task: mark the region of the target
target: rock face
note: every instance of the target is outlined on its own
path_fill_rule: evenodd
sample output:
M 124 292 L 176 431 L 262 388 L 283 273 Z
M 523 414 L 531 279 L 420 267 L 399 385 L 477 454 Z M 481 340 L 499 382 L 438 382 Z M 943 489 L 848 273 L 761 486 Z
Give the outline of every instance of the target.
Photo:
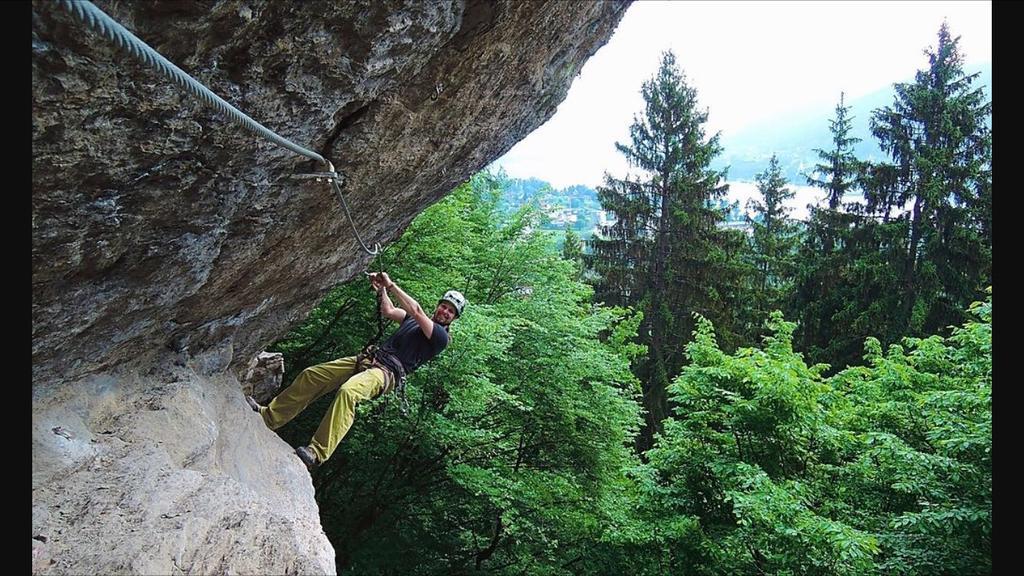
M 331 287 L 361 271 L 370 259 L 359 247 L 338 200 L 327 185 L 289 177 L 322 167 L 242 130 L 48 1 L 33 4 L 33 360 L 35 383 L 73 378 L 129 362 L 151 363 L 146 356 L 163 347 L 191 354 L 221 348 L 220 361 L 239 366 L 301 319 Z M 320 152 L 347 176 L 346 196 L 364 241 L 385 244 L 397 237 L 417 213 L 500 155 L 552 114 L 585 60 L 607 40 L 625 8 L 625 3 L 485 1 L 328 2 L 320 3 L 227 0 L 202 2 L 106 2 L 97 5 L 172 61 L 257 120 L 295 142 Z
M 261 418 L 248 408 L 232 375 L 202 376 L 185 366 L 155 366 L 145 373 L 109 373 L 89 377 L 56 393 L 33 397 L 33 574 L 327 574 L 335 571 L 335 553 L 321 527 L 309 475 L 284 441 L 265 428 Z
M 33 567 L 41 573 L 333 573 L 333 553 L 319 525 L 309 477 L 290 449 L 245 406 L 237 376 L 255 354 L 299 322 L 330 288 L 360 272 L 369 263 L 329 186 L 291 176 L 323 168 L 241 129 L 50 2 L 33 1 L 33 249 Z M 346 197 L 364 242 L 386 244 L 398 236 L 417 213 L 504 152 L 552 115 L 587 58 L 609 38 L 629 2 L 483 0 L 282 2 L 270 0 L 183 0 L 171 2 L 125 2 L 97 1 L 98 6 L 177 65 L 272 130 L 329 158 L 346 177 Z

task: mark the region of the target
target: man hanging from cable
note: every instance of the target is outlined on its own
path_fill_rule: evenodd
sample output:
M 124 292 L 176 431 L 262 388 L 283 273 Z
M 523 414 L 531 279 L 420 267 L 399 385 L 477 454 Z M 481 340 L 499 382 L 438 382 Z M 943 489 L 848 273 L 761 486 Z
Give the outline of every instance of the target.
M 381 315 L 401 324 L 398 329 L 381 347 L 369 347 L 359 354 L 312 366 L 302 371 L 290 385 L 266 406 L 259 405 L 252 397 L 245 397 L 252 409 L 260 413 L 266 425 L 273 430 L 279 428 L 294 418 L 314 400 L 336 389 L 338 393 L 321 422 L 309 445 L 297 448 L 296 453 L 311 472 L 329 458 L 354 421 L 356 404 L 394 390 L 404 391 L 406 376 L 441 352 L 449 342 L 448 325 L 463 313 L 467 301 L 459 291 L 450 290 L 440 299 L 432 316 L 428 316 L 418 303 L 393 282 L 385 272 L 369 274 L 371 285 L 378 293 Z M 401 307 L 394 306 L 388 294 L 389 289 L 397 298 Z

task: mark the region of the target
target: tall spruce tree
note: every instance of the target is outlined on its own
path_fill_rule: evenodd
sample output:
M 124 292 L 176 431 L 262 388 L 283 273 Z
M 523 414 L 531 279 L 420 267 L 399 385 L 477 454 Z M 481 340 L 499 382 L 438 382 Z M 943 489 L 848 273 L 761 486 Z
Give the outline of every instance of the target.
M 827 208 L 813 207 L 810 228 L 815 241 L 820 242 L 819 248 L 826 256 L 832 252 L 838 235 L 851 226 L 854 220 L 844 214 L 845 210 L 853 207 L 853 212 L 861 212 L 856 206 L 843 203 L 846 196 L 861 189 L 866 164 L 858 160 L 854 153 L 854 146 L 862 140 L 851 135 L 853 117 L 850 116 L 850 107 L 845 105 L 844 100 L 845 94 L 841 92 L 839 102 L 835 110 L 835 118 L 829 122 L 833 145 L 830 150 L 813 149 L 821 161 L 815 165 L 813 173 L 805 176 L 808 185 L 820 188 L 826 192 Z
M 814 149 L 822 162 L 815 165 L 814 172 L 806 177 L 808 185 L 822 188 L 827 192 L 828 208 L 834 211 L 840 208 L 845 195 L 857 188 L 861 164 L 854 155 L 853 146 L 862 140 L 850 135 L 853 117 L 849 117 L 850 107 L 844 105 L 844 93 L 840 93 L 840 102 L 835 109 L 835 119 L 830 121 L 830 127 L 833 137 L 833 146 L 832 150 Z
M 822 189 L 825 193 L 826 205 L 809 205 L 810 213 L 798 258 L 799 265 L 793 290 L 789 296 L 789 315 L 799 320 L 797 339 L 800 348 L 809 354 L 812 360 L 842 365 L 859 357 L 864 337 L 877 332 L 852 333 L 850 324 L 836 330 L 836 317 L 849 311 L 851 299 L 850 271 L 857 256 L 856 251 L 865 247 L 865 243 L 856 241 L 852 231 L 861 220 L 858 215 L 863 212 L 859 204 L 845 202 L 847 196 L 863 189 L 865 164 L 856 158 L 853 146 L 862 140 L 852 135 L 852 116 L 841 92 L 834 119 L 829 122 L 833 145 L 828 149 L 813 149 L 820 161 L 805 178 L 808 185 Z
M 893 105 L 873 111 L 870 129 L 893 162 L 878 168 L 880 188 L 893 191 L 885 195 L 873 189 L 873 196 L 886 198 L 898 209 L 909 209 L 909 236 L 901 268 L 901 306 L 893 318 L 911 335 L 935 331 L 963 321 L 962 308 L 980 296 L 984 288 L 991 283 L 991 105 L 981 88 L 972 86 L 978 74 L 966 75 L 963 70 L 963 58 L 958 48 L 959 37 L 953 38 L 945 21 L 939 29 L 937 47 L 926 51 L 929 67 L 916 73 L 915 82 L 895 84 L 896 97 Z
M 789 214 L 792 210 L 783 203 L 795 196 L 795 191 L 787 187 L 788 182 L 782 173 L 777 157 L 774 153 L 765 171 L 756 175 L 757 188 L 762 200 L 751 198 L 747 203 L 748 214 L 747 219 L 752 231 L 750 240 L 755 271 L 753 295 L 756 305 L 759 323 L 766 321 L 770 312 L 782 307 L 786 294 L 790 291 L 795 274 L 795 262 L 798 240 L 798 227 Z
M 730 292 L 730 237 L 716 227 L 724 219 L 724 211 L 711 208 L 711 202 L 725 196 L 724 172 L 709 169 L 712 159 L 722 151 L 717 134 L 707 139 L 703 127 L 709 113 L 697 109 L 697 91 L 687 83 L 671 50 L 663 53 L 658 73 L 641 87 L 646 110 L 635 118 L 630 130 L 631 143 L 615 145 L 638 174 L 619 179 L 606 174 L 604 186 L 597 189 L 602 208 L 612 213 L 616 221 L 592 241 L 592 268 L 601 276 L 595 288 L 596 298 L 610 304 L 635 306 L 645 315 L 639 332 L 642 343 L 648 345 L 648 355 L 637 367 L 637 374 L 642 382 L 647 421 L 637 447 L 646 449 L 668 411 L 666 388 L 683 363 L 683 346 L 694 329 L 692 314 L 695 310 L 718 319 Z

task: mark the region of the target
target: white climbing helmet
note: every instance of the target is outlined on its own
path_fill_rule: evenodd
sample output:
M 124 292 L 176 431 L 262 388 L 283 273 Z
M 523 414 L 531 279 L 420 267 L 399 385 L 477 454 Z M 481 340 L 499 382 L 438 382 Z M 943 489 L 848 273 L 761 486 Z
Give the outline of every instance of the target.
M 444 295 L 439 302 L 447 302 L 453 305 L 456 311 L 456 317 L 461 316 L 466 305 L 466 298 L 459 292 L 455 290 L 449 290 Z

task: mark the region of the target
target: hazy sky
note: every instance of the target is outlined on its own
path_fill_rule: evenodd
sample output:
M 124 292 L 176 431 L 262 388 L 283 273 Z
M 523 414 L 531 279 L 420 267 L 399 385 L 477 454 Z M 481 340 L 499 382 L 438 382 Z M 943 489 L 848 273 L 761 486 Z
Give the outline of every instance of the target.
M 937 32 L 945 17 L 953 34 L 961 37 L 959 46 L 967 65 L 991 61 L 991 1 L 881 1 L 864 2 L 762 1 L 636 1 L 627 11 L 609 42 L 587 61 L 555 115 L 494 163 L 516 178 L 538 177 L 559 189 L 573 184 L 600 185 L 605 170 L 622 177 L 627 165 L 613 146 L 616 141 L 628 143 L 628 128 L 635 114 L 642 112 L 641 84 L 655 75 L 662 51 L 672 49 L 689 84 L 697 89 L 699 106 L 709 111 L 706 133 L 731 133 L 776 115 L 799 110 L 833 110 L 842 91 L 854 98 L 911 78 L 928 63 L 922 51 L 937 44 Z

